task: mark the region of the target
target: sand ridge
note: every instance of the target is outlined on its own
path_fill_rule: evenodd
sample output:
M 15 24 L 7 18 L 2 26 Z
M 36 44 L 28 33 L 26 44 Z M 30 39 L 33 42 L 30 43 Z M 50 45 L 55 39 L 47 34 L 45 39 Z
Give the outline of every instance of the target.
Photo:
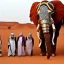
M 9 24 L 6 25 L 6 22 L 4 26 L 5 26 L 4 28 L 2 22 L 0 25 L 0 33 L 2 36 L 2 49 L 3 57 L 0 57 L 0 64 L 5 64 L 3 63 L 10 64 L 60 64 L 60 63 L 64 64 L 64 27 L 61 28 L 59 38 L 58 36 L 57 47 L 57 56 L 55 57 L 51 57 L 50 60 L 47 60 L 46 55 L 45 57 L 41 56 L 39 56 L 40 50 L 38 47 L 39 41 L 36 33 L 36 29 L 35 25 L 31 24 L 21 24 L 15 23 L 17 24 L 13 23 L 10 24 L 14 26 L 11 27 L 13 28 L 9 29 L 7 27 Z M 16 57 L 18 56 L 14 57 L 7 57 L 7 51 L 8 45 L 7 47 L 8 43 L 8 37 L 9 37 L 11 32 L 14 32 L 16 37 L 18 37 L 19 33 L 19 32 L 23 32 L 23 35 L 26 37 L 29 31 L 30 32 L 32 33 L 35 40 L 34 49 L 34 56 L 30 57 L 29 56 L 21 57 Z M 15 25 L 13 25 L 13 24 L 14 24 Z M 5 29 L 5 27 L 6 27 L 6 28 Z

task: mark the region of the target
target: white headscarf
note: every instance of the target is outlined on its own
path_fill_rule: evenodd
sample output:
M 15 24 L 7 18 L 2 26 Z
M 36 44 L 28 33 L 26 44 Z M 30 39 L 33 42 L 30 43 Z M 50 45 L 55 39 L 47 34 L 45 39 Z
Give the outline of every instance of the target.
M 13 33 L 11 33 L 11 36 L 15 34 Z
M 14 35 L 13 31 L 10 35 L 10 39 L 13 35 L 14 37 Z
M 19 35 L 23 35 L 23 33 L 21 31 Z
M 29 32 L 28 35 L 28 37 L 32 37 L 32 33 Z

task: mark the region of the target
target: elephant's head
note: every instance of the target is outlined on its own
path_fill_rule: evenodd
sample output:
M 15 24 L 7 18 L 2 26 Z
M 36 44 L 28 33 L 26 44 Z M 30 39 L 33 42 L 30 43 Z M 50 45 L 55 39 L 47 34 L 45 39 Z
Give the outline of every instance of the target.
M 57 23 L 62 19 L 64 18 L 64 6 L 61 1 L 51 1 L 51 2 L 54 6 L 55 11 L 54 18 L 54 22 Z M 34 2 L 31 7 L 30 12 L 30 16 L 31 22 L 32 20 L 37 27 L 39 18 L 37 15 L 37 7 L 36 9 L 37 5 L 41 2 Z M 43 1 L 42 0 L 42 2 L 43 2 Z M 48 6 L 48 8 L 49 8 L 49 7 Z

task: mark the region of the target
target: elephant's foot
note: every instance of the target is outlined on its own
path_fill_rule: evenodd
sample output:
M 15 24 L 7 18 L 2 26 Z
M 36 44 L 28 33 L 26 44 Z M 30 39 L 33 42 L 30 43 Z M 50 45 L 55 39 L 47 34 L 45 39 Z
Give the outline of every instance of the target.
M 38 55 L 42 56 L 46 56 L 46 53 L 41 53 Z
M 46 56 L 46 54 L 42 54 L 42 56 Z
M 46 53 L 42 53 L 42 56 L 46 56 Z
M 53 53 L 52 56 L 55 57 L 56 55 L 56 53 Z

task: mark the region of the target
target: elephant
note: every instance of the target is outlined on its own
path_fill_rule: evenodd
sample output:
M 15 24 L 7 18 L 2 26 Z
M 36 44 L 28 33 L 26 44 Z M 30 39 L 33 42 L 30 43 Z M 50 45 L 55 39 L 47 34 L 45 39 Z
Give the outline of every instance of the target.
M 55 32 L 54 43 L 56 45 L 52 45 L 52 56 L 56 56 L 56 52 L 57 38 L 58 38 L 60 29 L 62 24 L 62 20 L 64 19 L 64 5 L 60 2 L 62 1 L 51 1 L 51 2 L 54 6 L 54 13 L 52 14 L 52 18 L 53 18 L 56 30 Z M 32 20 L 37 28 L 39 18 L 37 14 L 37 5 L 41 2 L 34 2 L 31 7 L 30 12 L 30 17 L 29 15 L 31 22 Z M 44 36 L 42 32 L 42 27 L 39 28 L 40 32 L 40 36 L 39 37 L 41 38 L 42 42 L 41 47 L 40 45 L 42 56 L 44 56 L 46 55 L 46 48 Z M 49 31 L 51 32 L 49 32 L 51 36 L 51 40 L 53 36 L 53 30 L 51 25 Z M 42 2 L 44 2 L 43 0 Z M 47 2 L 46 0 L 45 2 Z M 58 7 L 59 7 L 59 8 L 58 9 Z

